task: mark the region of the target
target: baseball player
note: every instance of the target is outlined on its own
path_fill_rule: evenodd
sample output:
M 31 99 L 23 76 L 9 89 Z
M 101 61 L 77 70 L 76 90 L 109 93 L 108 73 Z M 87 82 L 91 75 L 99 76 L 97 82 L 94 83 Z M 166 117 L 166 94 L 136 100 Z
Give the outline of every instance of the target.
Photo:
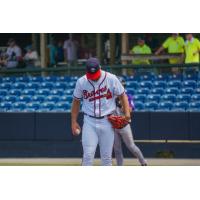
M 92 165 L 94 158 L 96 150 L 98 143 L 100 148 L 101 164 L 105 166 L 109 166 L 112 165 L 112 152 L 114 140 L 114 130 L 111 123 L 109 122 L 108 117 L 114 113 L 116 109 L 116 105 L 115 101 L 116 97 L 118 97 L 124 109 L 124 121 L 130 121 L 130 113 L 128 100 L 124 88 L 116 76 L 112 74 L 101 69 L 100 64 L 98 59 L 94 58 L 89 58 L 86 63 L 86 75 L 85 75 L 78 79 L 75 88 L 73 95 L 73 99 L 71 113 L 71 121 L 72 131 L 73 135 L 78 135 L 81 129 L 77 121 L 77 119 L 80 107 L 80 102 L 82 99 L 82 110 L 84 114 L 84 121 L 82 129 L 82 138 L 83 154 L 82 165 L 85 166 Z
M 138 148 L 134 142 L 132 131 L 130 125 L 130 123 L 123 128 L 121 129 L 115 129 L 114 148 L 115 155 L 118 167 L 123 165 L 123 160 L 122 143 L 121 145 L 122 141 L 123 140 L 125 144 L 130 151 L 139 161 L 142 166 L 146 166 L 147 164 L 147 163 L 144 158 L 142 153 L 139 148 Z M 117 106 L 116 111 L 116 115 L 123 115 L 123 107 L 121 103 L 119 98 L 116 98 L 116 104 Z M 134 109 L 133 97 L 132 96 L 127 94 L 129 103 L 130 111 L 132 112 Z M 125 87 L 126 85 L 125 81 L 122 79 L 121 81 L 123 86 Z

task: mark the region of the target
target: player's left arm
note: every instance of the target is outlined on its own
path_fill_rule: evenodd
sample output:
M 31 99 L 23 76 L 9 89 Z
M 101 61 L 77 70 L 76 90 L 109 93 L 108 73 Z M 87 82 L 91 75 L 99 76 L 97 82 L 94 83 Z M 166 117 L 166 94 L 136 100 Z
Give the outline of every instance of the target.
M 124 112 L 124 113 L 126 120 L 129 120 L 127 121 L 131 120 L 130 109 L 130 108 L 127 95 L 125 94 L 127 93 L 123 93 L 123 94 L 119 96 L 120 101 L 122 105 Z

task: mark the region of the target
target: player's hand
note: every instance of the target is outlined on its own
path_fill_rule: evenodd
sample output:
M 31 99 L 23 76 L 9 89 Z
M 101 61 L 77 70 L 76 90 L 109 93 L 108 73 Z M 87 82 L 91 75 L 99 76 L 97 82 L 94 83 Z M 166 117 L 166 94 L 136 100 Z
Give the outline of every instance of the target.
M 129 122 L 131 121 L 131 116 L 129 115 L 125 115 L 125 119 Z
M 72 130 L 72 134 L 76 136 L 77 135 L 76 132 L 77 129 L 81 130 L 81 129 L 79 125 L 75 120 L 74 123 L 73 121 L 71 126 Z

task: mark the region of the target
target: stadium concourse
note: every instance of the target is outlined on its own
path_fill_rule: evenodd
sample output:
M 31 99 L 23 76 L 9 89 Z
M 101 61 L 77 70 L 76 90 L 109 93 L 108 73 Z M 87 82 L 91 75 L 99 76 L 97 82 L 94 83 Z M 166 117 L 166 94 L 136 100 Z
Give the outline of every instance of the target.
M 8 76 L 4 77 L 0 77 L 0 112 L 70 112 L 73 91 L 76 81 L 79 78 L 76 76 Z M 178 75 L 172 74 L 161 74 L 147 73 L 140 75 L 123 77 L 126 81 L 127 88 L 127 93 L 134 96 L 135 110 L 140 111 L 188 111 L 190 112 L 195 111 L 200 112 L 200 74 L 196 72 L 197 73 L 179 74 Z

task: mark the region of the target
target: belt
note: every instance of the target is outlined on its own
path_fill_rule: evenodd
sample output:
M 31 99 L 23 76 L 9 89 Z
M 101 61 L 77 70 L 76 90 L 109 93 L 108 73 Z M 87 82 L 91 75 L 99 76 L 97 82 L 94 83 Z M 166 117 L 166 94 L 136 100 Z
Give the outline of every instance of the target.
M 92 118 L 99 119 L 103 119 L 111 115 L 112 114 L 109 114 L 105 116 L 98 117 L 89 115 L 85 113 L 83 114 Z

